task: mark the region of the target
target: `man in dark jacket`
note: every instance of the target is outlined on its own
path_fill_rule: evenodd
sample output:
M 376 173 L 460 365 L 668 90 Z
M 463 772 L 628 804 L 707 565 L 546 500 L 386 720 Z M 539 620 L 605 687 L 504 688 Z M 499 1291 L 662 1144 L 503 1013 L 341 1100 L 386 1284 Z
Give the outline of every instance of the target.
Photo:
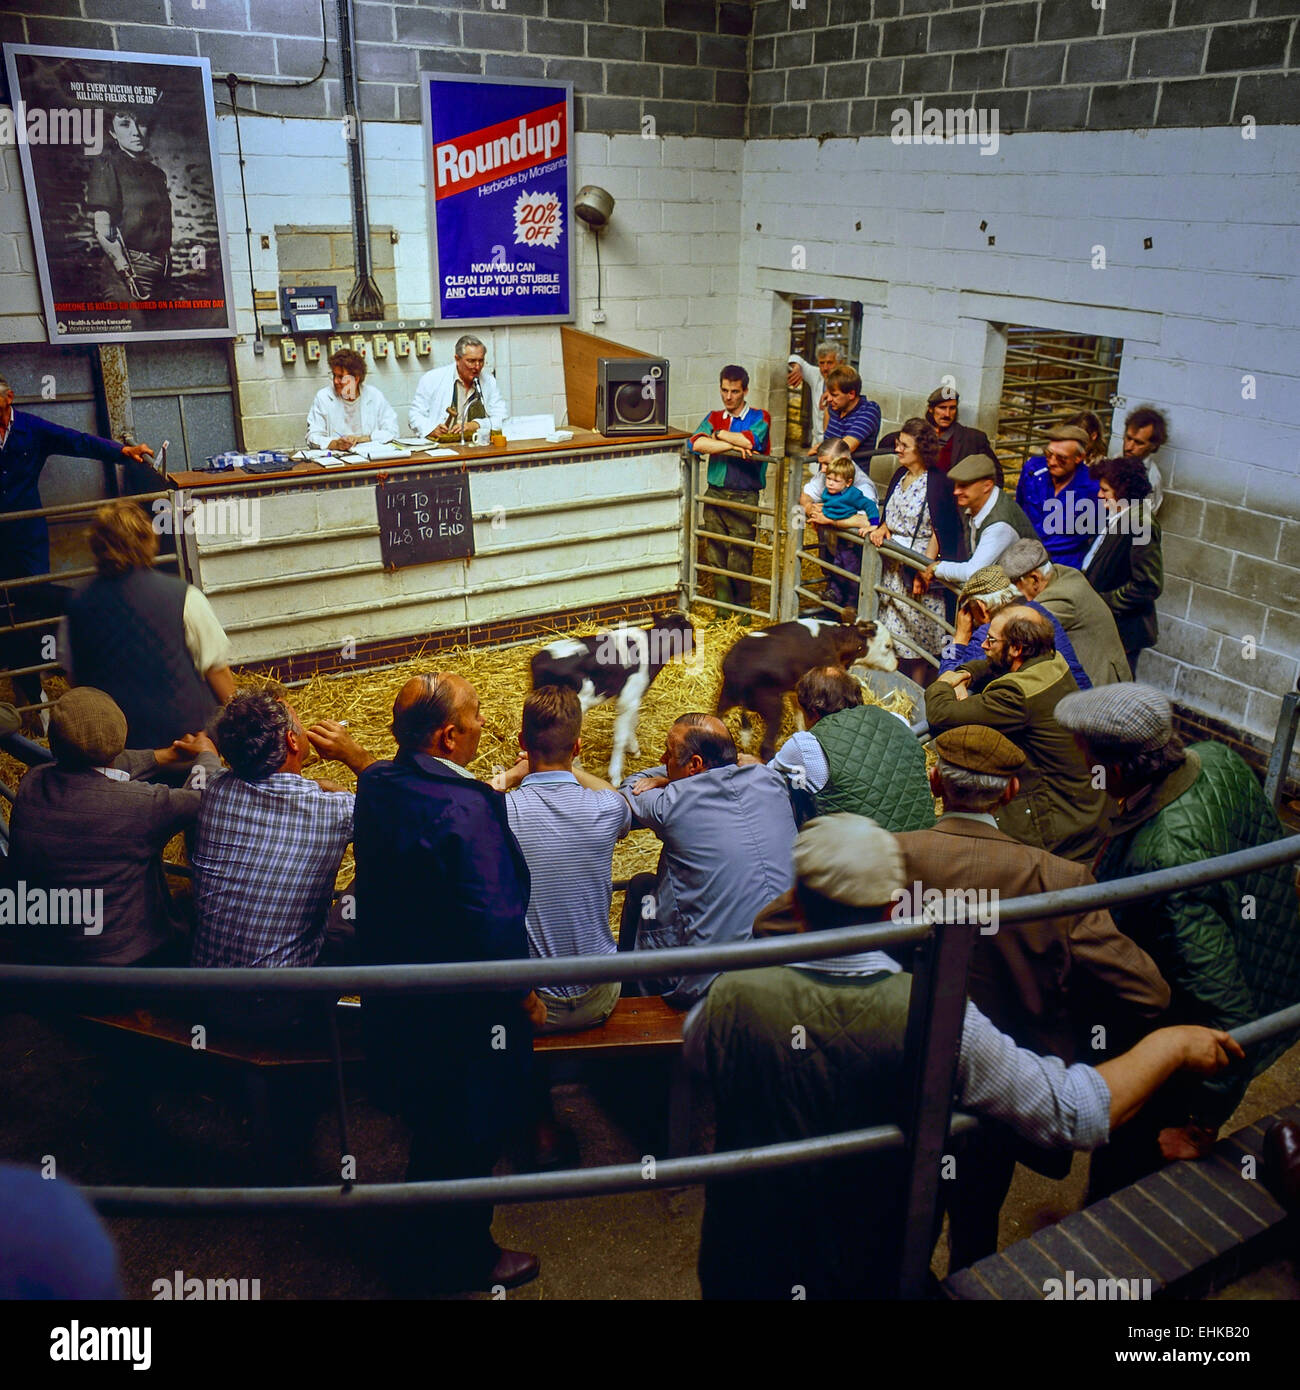
M 1063 658 L 1055 651 L 1053 629 L 1045 619 L 1025 607 L 1008 607 L 993 617 L 984 645 L 988 660 L 969 662 L 937 677 L 926 691 L 926 713 L 933 733 L 973 723 L 1000 731 L 1027 755 L 1019 795 L 996 812 L 999 828 L 1017 840 L 1081 862 L 1088 860 L 1099 845 L 1107 794 L 1095 785 L 1087 762 L 1053 714 L 1059 701 L 1078 690 Z
M 188 953 L 180 932 L 181 918 L 166 886 L 160 855 L 170 838 L 195 823 L 203 785 L 221 771 L 214 745 L 201 733 L 157 751 L 124 751 L 127 721 L 107 694 L 84 686 L 67 692 L 51 708 L 49 738 L 56 762 L 30 769 L 20 784 L 11 818 L 10 882 L 42 897 L 48 906 L 38 923 L 28 905 L 14 935 L 25 956 L 40 962 L 75 965 L 184 964 Z M 193 765 L 187 788 L 172 788 L 140 780 L 165 767 Z
M 39 476 L 49 458 L 55 455 L 97 459 L 105 463 L 142 465 L 153 451 L 145 445 L 125 445 L 50 423 L 26 412 L 13 410 L 14 389 L 0 376 L 0 580 L 47 574 L 50 569 L 48 526 L 44 518 L 4 522 L 3 513 L 32 510 L 43 507 L 39 489 Z M 55 615 L 54 594 L 41 585 L 21 595 L 10 597 L 15 622 Z M 34 638 L 25 634 L 8 639 L 0 650 L 5 664 L 24 666 L 39 662 L 39 632 Z M 25 702 L 34 703 L 41 699 L 39 674 L 15 678 Z
M 444 673 L 414 678 L 403 687 L 393 707 L 397 757 L 371 765 L 358 777 L 354 831 L 358 947 L 365 964 L 528 959 L 525 915 L 531 886 L 526 860 L 508 824 L 503 797 L 466 770 L 476 755 L 483 723 L 476 689 L 460 676 Z M 489 1176 L 508 1133 L 523 1118 L 535 1023 L 545 1022 L 545 1010 L 533 992 L 460 992 L 410 996 L 379 994 L 366 998 L 363 1012 L 371 1063 L 413 1130 L 407 1181 Z M 517 1286 L 538 1274 L 539 1262 L 532 1254 L 500 1249 L 491 1237 L 492 1207 L 484 1202 L 430 1208 L 427 1224 L 404 1222 L 406 1236 L 419 1236 L 408 1257 L 426 1260 L 435 1285 L 462 1289 Z
M 1102 687 L 1068 696 L 1056 708 L 1060 725 L 1073 733 L 1119 803 L 1097 861 L 1097 879 L 1107 881 L 1190 863 L 1278 840 L 1286 833 L 1245 761 L 1224 745 L 1209 740 L 1186 748 L 1174 731 L 1170 701 L 1159 690 L 1137 683 Z M 1116 910 L 1117 925 L 1152 956 L 1173 991 L 1169 1020 L 1231 1029 L 1300 1001 L 1300 937 L 1293 865 L 1282 864 Z M 1239 1103 L 1251 1078 L 1273 1062 L 1295 1039 L 1290 1035 L 1249 1050 L 1246 1063 L 1212 1082 L 1166 1089 L 1146 1126 L 1133 1132 L 1127 1151 L 1109 1155 L 1093 1185 L 1102 1195 L 1157 1167 L 1161 1158 L 1198 1158 L 1213 1144 L 1217 1131 Z
M 994 456 L 994 451 L 986 432 L 963 424 L 958 419 L 960 394 L 953 387 L 938 387 L 928 396 L 925 417 L 939 436 L 941 447 L 935 466 L 945 474 L 957 463 L 967 457 L 980 454 Z M 882 450 L 894 447 L 898 434 L 896 430 L 882 438 L 877 447 Z M 995 459 L 997 465 L 995 481 L 998 487 L 1002 487 L 1004 480 L 1001 463 Z

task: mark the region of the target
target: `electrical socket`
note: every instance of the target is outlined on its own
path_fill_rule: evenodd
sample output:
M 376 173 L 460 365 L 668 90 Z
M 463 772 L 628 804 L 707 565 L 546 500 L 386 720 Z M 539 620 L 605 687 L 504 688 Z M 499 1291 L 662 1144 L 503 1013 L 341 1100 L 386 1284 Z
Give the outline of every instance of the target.
M 309 338 L 304 342 L 304 347 L 306 359 L 310 362 L 319 362 L 321 355 L 321 349 L 319 341 L 314 338 Z
M 591 322 L 597 325 L 604 324 L 607 320 L 606 312 L 601 309 L 594 309 L 591 313 Z
M 280 339 L 280 353 L 283 363 L 287 365 L 295 363 L 297 359 L 297 349 L 296 344 L 292 338 L 284 337 Z

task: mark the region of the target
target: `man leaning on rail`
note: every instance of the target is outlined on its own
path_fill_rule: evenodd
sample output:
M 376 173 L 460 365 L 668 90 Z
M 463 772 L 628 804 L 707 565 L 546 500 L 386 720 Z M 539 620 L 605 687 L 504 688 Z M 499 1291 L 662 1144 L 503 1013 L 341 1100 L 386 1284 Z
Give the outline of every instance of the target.
M 685 1056 L 712 1084 L 717 1106 L 717 1149 L 725 1151 L 896 1123 L 911 978 L 887 952 L 870 950 L 800 965 L 738 971 L 720 977 L 685 1022 Z M 715 1183 L 707 1188 L 698 1271 L 704 1298 L 865 1298 L 893 1296 L 903 1221 L 904 1152 L 900 1148 Z M 1039 1055 L 1019 1046 L 968 1001 L 956 1067 L 955 1100 L 959 1108 L 1001 1121 L 1034 1145 L 1065 1149 L 1097 1150 L 1176 1071 L 1214 1074 L 1243 1052 L 1226 1032 L 1189 1025 L 1159 1029 L 1121 1056 L 1094 1067 Z M 907 887 L 905 862 L 897 839 L 866 817 L 838 814 L 811 822 L 795 841 L 796 902 L 803 930 L 818 930 L 887 920 Z

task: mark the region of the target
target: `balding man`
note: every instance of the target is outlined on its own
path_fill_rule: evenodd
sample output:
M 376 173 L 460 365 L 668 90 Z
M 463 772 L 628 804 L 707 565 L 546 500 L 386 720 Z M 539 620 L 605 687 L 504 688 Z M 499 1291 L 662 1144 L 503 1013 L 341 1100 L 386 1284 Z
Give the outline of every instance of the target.
M 467 771 L 477 752 L 483 721 L 475 688 L 456 674 L 440 673 L 408 680 L 394 703 L 392 730 L 399 748 L 394 759 L 369 765 L 358 778 L 355 814 L 357 937 L 362 959 L 369 964 L 528 959 L 525 917 L 531 887 L 527 863 L 509 827 L 503 797 Z M 375 995 L 364 1004 L 368 1052 L 413 1132 L 407 1181 L 488 1176 L 510 1129 L 520 1121 L 531 1064 L 532 1023 L 546 1016 L 534 993 L 461 991 L 419 996 Z M 491 1237 L 492 1208 L 486 1204 L 459 1204 L 428 1209 L 427 1219 L 404 1223 L 406 1277 L 414 1260 L 426 1261 L 425 1282 L 448 1289 L 512 1288 L 536 1276 L 540 1262 L 531 1254 L 500 1249 Z
M 999 565 L 1009 580 L 1029 600 L 1034 601 L 1060 622 L 1094 687 L 1132 680 L 1132 674 L 1113 613 L 1077 567 L 1052 562 L 1042 542 L 1036 538 L 1020 538 L 1003 553 Z
M 728 727 L 715 715 L 694 713 L 681 716 L 668 731 L 663 765 L 628 777 L 620 787 L 631 803 L 635 825 L 652 829 L 664 844 L 656 875 L 635 875 L 628 888 L 620 933 L 620 949 L 649 950 L 688 946 L 711 946 L 748 939 L 758 910 L 792 886 L 795 822 L 784 778 L 773 768 L 757 763 L 740 764 Z M 717 972 L 641 983 L 645 993 L 663 993 L 675 1006 L 688 1007 L 708 992 Z
M 926 692 L 926 713 L 933 733 L 966 725 L 981 725 L 999 731 L 1019 747 L 1026 757 L 1019 794 L 994 813 L 999 828 L 1017 840 L 1081 862 L 1088 860 L 1099 845 L 1106 793 L 1094 785 L 1090 769 L 1073 739 L 1053 717 L 1057 702 L 1078 689 L 1065 661 L 1056 651 L 1054 633 L 1048 620 L 1027 607 L 1011 606 L 995 614 L 983 643 L 986 660 L 969 662 L 938 676 Z

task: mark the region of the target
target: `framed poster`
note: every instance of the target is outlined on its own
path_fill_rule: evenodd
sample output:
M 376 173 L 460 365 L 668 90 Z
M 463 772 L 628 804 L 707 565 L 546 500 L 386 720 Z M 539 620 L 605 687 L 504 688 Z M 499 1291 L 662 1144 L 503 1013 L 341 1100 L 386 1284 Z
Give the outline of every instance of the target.
M 13 105 L 11 139 L 18 143 L 49 342 L 115 342 L 234 336 L 235 322 L 227 259 L 209 66 L 207 59 L 6 44 L 6 63 Z
M 573 167 L 572 84 L 531 79 L 503 79 L 420 74 L 429 191 L 432 203 L 431 234 L 434 315 L 440 326 L 568 322 L 574 319 Z

